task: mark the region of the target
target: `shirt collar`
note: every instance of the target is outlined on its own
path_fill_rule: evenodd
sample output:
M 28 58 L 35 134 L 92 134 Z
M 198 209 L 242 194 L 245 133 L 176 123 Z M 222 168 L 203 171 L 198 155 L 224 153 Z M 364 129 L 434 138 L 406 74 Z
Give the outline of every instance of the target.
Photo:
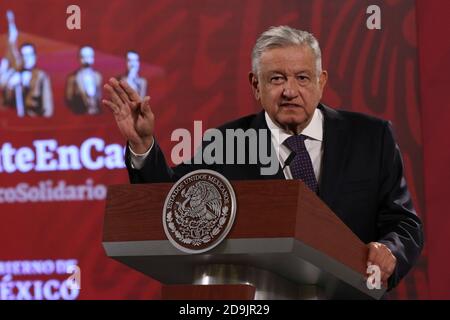
M 314 113 L 312 119 L 308 125 L 301 133 L 311 139 L 321 141 L 323 140 L 323 116 L 322 111 L 318 108 L 316 108 Z M 267 112 L 265 112 L 265 117 L 268 127 L 271 132 L 271 134 L 276 140 L 279 145 L 281 144 L 288 138 L 292 135 L 281 128 L 275 124 L 269 116 Z

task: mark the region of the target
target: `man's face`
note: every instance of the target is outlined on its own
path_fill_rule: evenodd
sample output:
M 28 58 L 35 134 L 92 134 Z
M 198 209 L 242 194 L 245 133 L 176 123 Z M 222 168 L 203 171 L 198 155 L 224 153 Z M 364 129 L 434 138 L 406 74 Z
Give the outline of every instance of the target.
M 80 62 L 82 66 L 89 67 L 87 66 L 92 66 L 94 62 L 95 54 L 94 50 L 90 47 L 82 47 L 80 51 Z
M 250 72 L 249 77 L 255 97 L 260 103 L 272 120 L 282 128 L 293 133 L 299 133 L 308 125 L 313 116 L 314 112 L 322 97 L 322 93 L 327 79 L 327 74 L 325 70 L 319 74 L 317 73 L 315 56 L 311 48 L 307 46 L 301 45 L 281 48 L 276 48 L 265 51 L 260 58 L 259 71 L 257 75 Z
M 21 53 L 23 61 L 23 65 L 24 69 L 29 70 L 33 69 L 36 64 L 36 55 L 33 46 L 29 45 L 26 45 L 21 48 Z

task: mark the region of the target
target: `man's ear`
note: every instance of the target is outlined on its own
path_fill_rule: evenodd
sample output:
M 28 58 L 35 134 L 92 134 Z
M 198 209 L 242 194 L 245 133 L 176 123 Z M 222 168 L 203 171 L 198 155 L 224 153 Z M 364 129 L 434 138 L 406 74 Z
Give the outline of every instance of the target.
M 328 75 L 327 71 L 323 70 L 319 77 L 319 83 L 320 89 L 322 92 L 326 84 L 328 79 Z
M 259 83 L 258 78 L 256 74 L 250 71 L 248 76 L 251 87 L 256 100 L 260 101 L 260 94 Z

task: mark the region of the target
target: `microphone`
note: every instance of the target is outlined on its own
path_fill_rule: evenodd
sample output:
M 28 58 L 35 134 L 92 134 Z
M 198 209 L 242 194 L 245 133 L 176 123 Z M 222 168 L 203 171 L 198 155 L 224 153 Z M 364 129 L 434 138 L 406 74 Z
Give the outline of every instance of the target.
M 293 160 L 295 158 L 296 154 L 294 151 L 292 151 L 287 158 L 284 163 L 283 168 L 282 166 L 282 170 L 283 172 L 285 168 L 290 165 L 290 164 Z

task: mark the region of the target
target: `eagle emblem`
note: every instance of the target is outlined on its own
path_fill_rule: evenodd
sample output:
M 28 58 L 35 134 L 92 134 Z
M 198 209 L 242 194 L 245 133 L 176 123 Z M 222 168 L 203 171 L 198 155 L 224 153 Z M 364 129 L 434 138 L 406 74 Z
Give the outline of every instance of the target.
M 229 231 L 234 220 L 236 208 L 235 197 L 234 192 L 228 180 L 220 174 L 210 170 L 197 170 L 183 177 L 173 186 L 166 199 L 163 215 L 163 221 L 164 229 L 169 240 L 179 249 L 186 252 L 193 253 L 203 252 L 211 249 L 220 243 Z

